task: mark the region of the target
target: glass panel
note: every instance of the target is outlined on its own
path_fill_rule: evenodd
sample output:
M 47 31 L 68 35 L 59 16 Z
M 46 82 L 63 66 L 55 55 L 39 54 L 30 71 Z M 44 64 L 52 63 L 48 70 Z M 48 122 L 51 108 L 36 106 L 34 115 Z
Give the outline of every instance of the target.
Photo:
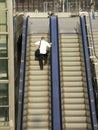
M 2 9 L 6 8 L 6 0 L 0 0 L 0 9 Z
M 8 37 L 7 35 L 0 35 L 0 57 L 7 57 L 7 49 Z
M 0 59 L 0 79 L 8 79 L 8 60 L 6 59 Z
M 7 107 L 0 107 L 0 127 L 3 126 L 7 126 L 8 125 L 9 117 L 9 108 Z
M 0 0 L 0 18 L 3 18 L 1 19 L 0 20 L 0 32 L 6 32 L 7 30 L 7 10 L 4 9 L 8 8 L 6 6 L 6 0 Z
M 7 12 L 5 10 L 1 10 L 0 13 L 0 17 L 3 19 L 0 19 L 0 32 L 7 32 Z
M 0 83 L 0 105 L 8 105 L 8 84 L 2 83 Z
M 1 105 L 8 105 L 9 104 L 8 101 L 8 84 L 2 83 L 0 83 L 0 126 L 7 126 L 8 125 L 9 117 L 9 108 L 8 107 L 4 107 Z

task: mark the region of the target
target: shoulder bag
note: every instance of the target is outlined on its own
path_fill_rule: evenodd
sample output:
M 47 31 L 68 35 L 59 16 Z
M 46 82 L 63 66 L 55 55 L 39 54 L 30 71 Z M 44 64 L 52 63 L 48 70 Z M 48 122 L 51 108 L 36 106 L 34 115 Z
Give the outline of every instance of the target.
M 40 48 L 39 50 L 41 43 L 41 42 L 40 40 L 39 49 L 38 47 L 35 51 L 35 60 L 38 60 L 40 53 Z

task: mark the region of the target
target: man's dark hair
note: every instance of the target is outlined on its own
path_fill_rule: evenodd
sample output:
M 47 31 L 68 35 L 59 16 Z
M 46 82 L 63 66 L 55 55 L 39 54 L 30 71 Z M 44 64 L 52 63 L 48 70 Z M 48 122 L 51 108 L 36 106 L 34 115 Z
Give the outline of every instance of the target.
M 45 37 L 41 37 L 41 40 L 45 39 Z

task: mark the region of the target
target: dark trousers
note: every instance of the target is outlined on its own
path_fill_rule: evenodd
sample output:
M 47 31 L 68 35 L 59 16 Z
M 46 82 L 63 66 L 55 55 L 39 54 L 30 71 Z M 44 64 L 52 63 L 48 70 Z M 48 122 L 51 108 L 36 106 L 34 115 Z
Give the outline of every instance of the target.
M 47 64 L 47 59 L 48 55 L 46 54 L 40 54 L 39 57 L 39 65 L 41 70 L 43 70 L 43 65 Z

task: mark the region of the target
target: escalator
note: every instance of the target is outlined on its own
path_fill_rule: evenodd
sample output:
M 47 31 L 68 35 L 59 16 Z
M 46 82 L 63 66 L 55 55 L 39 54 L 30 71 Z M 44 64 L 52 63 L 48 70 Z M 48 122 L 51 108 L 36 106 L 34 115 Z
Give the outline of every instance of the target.
M 97 18 L 94 20 L 91 19 L 90 14 L 88 18 L 84 18 L 87 20 L 85 20 L 87 25 L 87 33 L 90 51 L 90 58 L 92 66 L 92 73 L 93 77 L 92 80 L 93 78 L 94 89 L 96 102 L 97 116 L 98 119 L 98 51 L 97 53 L 98 47 L 98 27 L 97 29 L 98 23 L 98 19 Z
M 29 16 L 27 23 L 28 23 L 27 30 L 27 40 L 23 40 L 26 41 L 25 54 L 26 60 L 25 58 L 24 73 L 24 84 L 22 90 L 20 90 L 18 91 L 22 91 L 22 97 L 20 93 L 20 99 L 22 98 L 21 102 L 24 103 L 20 111 L 19 106 L 18 108 L 18 121 L 17 130 L 39 130 L 50 130 L 51 128 L 51 97 L 50 95 L 51 89 L 50 68 L 50 64 L 49 62 L 50 56 L 48 56 L 48 61 L 47 65 L 45 65 L 43 70 L 40 70 L 39 63 L 35 58 L 34 54 L 36 49 L 36 46 L 33 44 L 40 39 L 43 35 L 48 42 L 49 38 L 49 33 L 45 32 L 37 33 L 37 34 L 33 32 L 31 34 L 30 29 L 30 25 L 32 21 L 30 17 Z M 21 64 L 23 70 L 23 66 L 21 61 Z M 19 114 L 19 109 L 21 114 L 20 116 Z M 23 46 L 22 48 L 22 53 L 23 51 Z M 35 23 L 33 22 L 33 24 L 37 24 Z M 24 33 L 23 37 L 25 35 Z M 22 59 L 20 60 L 23 61 Z M 21 75 L 20 73 L 20 75 L 21 78 Z M 21 87 L 21 82 L 20 85 Z M 21 70 L 20 71 L 21 74 Z M 20 123 L 19 121 L 20 119 Z M 47 25 L 48 27 L 48 24 Z
M 40 70 L 39 66 L 38 61 L 35 61 L 34 52 L 35 48 L 33 43 L 37 41 L 38 38 L 39 40 L 42 34 L 36 35 L 33 34 L 33 35 L 28 36 L 27 48 L 26 61 L 26 66 L 25 70 L 26 72 L 25 76 L 26 76 L 25 82 L 24 99 L 23 117 L 23 129 L 30 130 L 30 129 L 33 130 L 49 130 L 50 128 L 50 101 L 51 101 L 49 97 L 50 97 L 50 89 L 49 91 L 50 85 L 50 68 L 48 63 L 45 67 L 44 65 L 44 71 Z M 46 37 L 47 39 L 47 34 Z
M 29 18 L 28 22 L 28 26 L 26 34 L 27 34 L 27 41 L 23 37 L 23 41 L 27 43 L 24 50 L 27 52 L 22 51 L 23 53 L 22 58 L 26 58 L 25 61 L 25 65 L 21 58 L 21 68 L 20 72 L 22 72 L 23 76 L 23 81 L 20 73 L 20 80 L 19 101 L 19 107 L 23 104 L 21 108 L 22 109 L 18 109 L 18 115 L 17 130 L 74 130 L 97 130 L 96 119 L 96 115 L 94 107 L 94 101 L 92 97 L 92 92 L 89 87 L 88 77 L 87 66 L 85 59 L 86 55 L 84 55 L 85 52 L 82 43 L 84 38 L 79 38 L 79 33 L 61 33 L 60 32 L 58 36 L 58 31 L 57 24 L 55 24 L 55 16 L 52 20 L 50 17 L 51 27 L 51 31 L 50 29 L 51 34 L 49 36 L 49 28 L 44 30 L 41 25 L 38 24 L 38 30 L 32 30 L 37 27 L 35 26 L 37 23 L 35 19 Z M 47 41 L 51 37 L 52 46 L 51 53 L 51 65 L 48 59 L 49 63 L 45 66 L 44 65 L 44 70 L 40 70 L 39 63 L 35 59 L 34 55 L 34 51 L 36 48 L 34 44 L 41 36 L 45 36 Z M 36 32 L 40 29 L 40 33 Z M 43 25 L 45 26 L 48 24 L 46 23 Z M 21 84 L 23 84 L 23 88 L 22 89 Z M 84 35 L 83 33 L 80 35 Z M 48 58 L 50 59 L 50 55 Z M 24 43 L 23 46 L 24 49 Z M 23 73 L 24 70 L 24 75 Z
M 80 35 L 79 33 L 70 32 L 72 33 L 61 33 L 59 37 L 60 49 L 60 68 L 61 88 L 61 93 L 62 111 L 62 115 L 63 129 L 70 130 L 98 130 L 97 123 L 96 112 L 95 105 L 94 92 L 92 82 L 90 65 L 89 58 L 88 47 L 85 45 L 87 45 L 86 34 L 86 30 L 84 29 L 85 25 L 85 23 L 82 23 L 84 25 L 81 25 L 81 20 L 82 21 L 80 18 L 81 31 Z
M 79 42 L 78 35 L 73 33 L 74 34 L 67 35 L 69 34 L 61 34 L 60 37 L 60 52 L 61 70 L 61 74 L 62 98 L 62 109 L 64 129 L 69 130 L 86 130 L 91 129 L 91 123 L 90 118 L 88 101 L 87 88 L 85 80 L 85 72 L 83 72 L 84 68 L 83 62 L 81 59 L 81 55 Z

